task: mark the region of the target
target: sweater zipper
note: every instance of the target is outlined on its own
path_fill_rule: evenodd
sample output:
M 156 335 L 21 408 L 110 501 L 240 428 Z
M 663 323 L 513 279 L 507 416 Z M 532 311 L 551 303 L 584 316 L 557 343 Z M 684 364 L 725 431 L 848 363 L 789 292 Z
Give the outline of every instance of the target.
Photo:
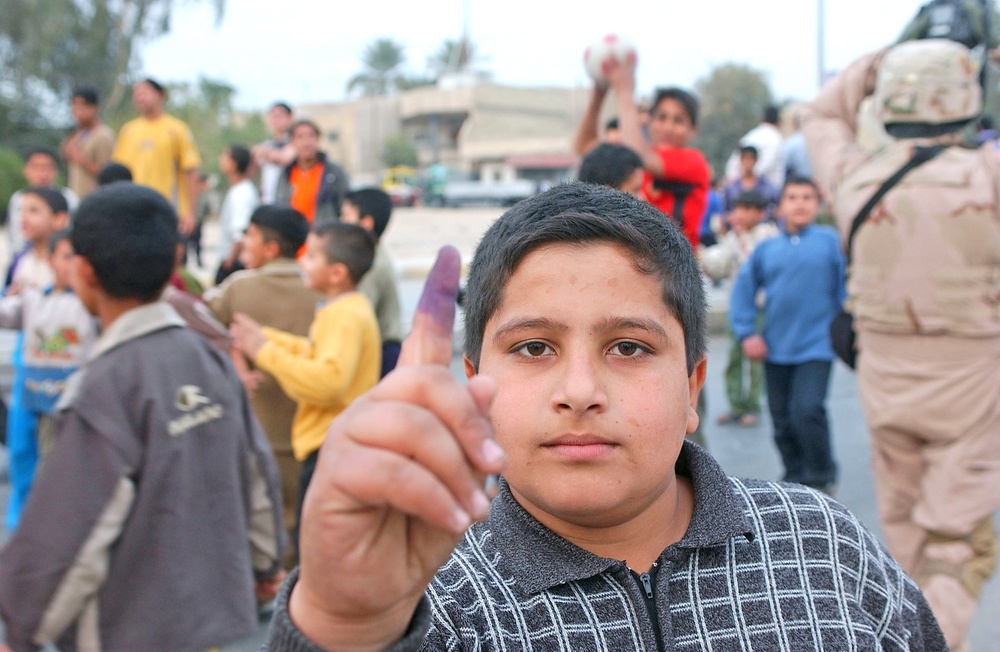
M 646 572 L 639 574 L 629 569 L 631 573 L 639 583 L 644 599 L 647 611 L 652 623 L 658 652 L 664 652 L 662 631 L 656 607 L 654 589 L 655 580 L 658 569 L 658 562 L 654 562 L 650 572 Z

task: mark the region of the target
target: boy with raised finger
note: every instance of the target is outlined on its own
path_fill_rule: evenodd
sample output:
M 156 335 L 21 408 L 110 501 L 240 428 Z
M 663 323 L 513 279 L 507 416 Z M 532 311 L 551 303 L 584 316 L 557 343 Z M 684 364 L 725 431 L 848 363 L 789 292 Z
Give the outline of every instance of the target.
M 498 649 L 594 650 L 825 649 L 944 650 L 940 631 L 919 590 L 852 514 L 819 492 L 799 485 L 728 478 L 712 457 L 684 437 L 697 426 L 696 401 L 705 379 L 705 295 L 697 263 L 679 228 L 664 223 L 657 209 L 620 192 L 585 184 L 558 186 L 511 208 L 485 233 L 469 269 L 465 345 L 468 387 L 446 373 L 448 321 L 438 316 L 437 299 L 427 299 L 403 350 L 399 369 L 335 420 L 327 436 L 304 513 L 301 571 L 291 576 L 279 598 L 269 650 L 364 649 L 421 650 Z M 501 466 L 496 444 L 506 453 L 499 493 L 487 512 L 477 483 Z

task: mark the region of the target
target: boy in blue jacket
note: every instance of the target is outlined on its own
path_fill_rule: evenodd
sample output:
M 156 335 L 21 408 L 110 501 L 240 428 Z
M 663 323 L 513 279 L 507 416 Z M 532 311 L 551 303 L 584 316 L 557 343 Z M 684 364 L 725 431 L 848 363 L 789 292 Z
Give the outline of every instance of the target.
M 765 361 L 766 387 L 775 440 L 785 468 L 784 480 L 803 484 L 831 493 L 835 487 L 837 472 L 832 450 L 825 402 L 834 354 L 829 336 L 829 324 L 845 299 L 845 263 L 838 234 L 832 227 L 813 224 L 820 208 L 817 186 L 809 179 L 791 179 L 784 184 L 778 209 L 782 221 L 779 235 L 760 244 L 739 272 L 731 296 L 729 312 L 730 327 L 748 359 Z M 763 290 L 763 333 L 757 333 L 758 295 Z

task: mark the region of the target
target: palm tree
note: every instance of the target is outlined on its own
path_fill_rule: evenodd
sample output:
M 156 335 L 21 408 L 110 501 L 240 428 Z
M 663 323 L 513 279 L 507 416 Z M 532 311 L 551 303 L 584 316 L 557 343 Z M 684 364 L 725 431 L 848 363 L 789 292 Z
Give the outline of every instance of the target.
M 428 61 L 428 65 L 434 78 L 440 78 L 443 74 L 466 72 L 476 58 L 475 45 L 466 37 L 464 36 L 457 40 L 445 40 L 441 47 Z
M 384 38 L 376 40 L 367 46 L 362 57 L 363 71 L 352 77 L 347 85 L 348 93 L 360 87 L 363 95 L 385 95 L 399 87 L 405 78 L 397 71 L 404 62 L 404 46 L 390 39 Z

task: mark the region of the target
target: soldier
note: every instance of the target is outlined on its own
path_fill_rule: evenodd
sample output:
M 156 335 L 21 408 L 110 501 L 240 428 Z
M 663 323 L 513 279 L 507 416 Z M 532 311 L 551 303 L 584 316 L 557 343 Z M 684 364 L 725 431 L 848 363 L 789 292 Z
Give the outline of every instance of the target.
M 1000 506 L 1000 290 L 1000 166 L 992 148 L 968 149 L 961 146 L 961 130 L 981 113 L 982 93 L 969 49 L 952 41 L 936 39 L 907 42 L 858 60 L 825 87 L 804 114 L 804 131 L 817 179 L 827 193 L 845 243 L 855 216 L 886 180 L 906 164 L 918 146 L 947 145 L 936 157 L 908 172 L 873 209 L 854 237 L 849 271 L 848 308 L 853 312 L 858 339 L 858 390 L 871 434 L 877 502 L 888 549 L 923 589 L 952 649 L 963 649 L 980 590 L 995 568 L 998 543 L 990 515 Z M 874 155 L 855 144 L 855 116 L 859 105 L 874 89 L 874 107 L 893 141 Z

